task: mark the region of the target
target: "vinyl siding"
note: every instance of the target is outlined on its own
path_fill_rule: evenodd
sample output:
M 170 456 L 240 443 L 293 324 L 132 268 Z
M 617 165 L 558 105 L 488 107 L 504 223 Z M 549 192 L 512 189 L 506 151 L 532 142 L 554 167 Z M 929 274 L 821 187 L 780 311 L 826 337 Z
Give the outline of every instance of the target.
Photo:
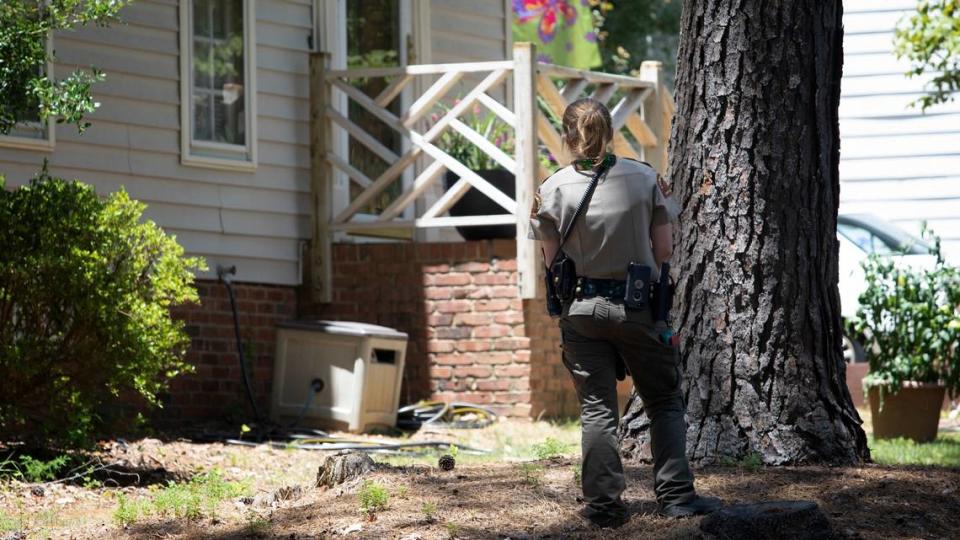
M 500 0 L 488 0 L 480 2 L 469 0 L 433 0 L 430 5 L 431 61 L 436 63 L 502 60 L 510 57 L 505 17 L 510 15 L 505 8 L 505 3 Z
M 898 21 L 916 9 L 914 0 L 849 0 L 844 3 L 844 62 L 840 109 L 841 155 L 840 167 L 841 189 L 841 212 L 871 213 L 889 220 L 909 231 L 916 232 L 924 219 L 944 240 L 944 252 L 955 261 L 960 260 L 960 103 L 956 102 L 932 107 L 925 114 L 907 105 L 922 94 L 924 82 L 930 77 L 906 78 L 909 63 L 897 59 L 893 52 L 894 29 Z
M 146 216 L 177 237 L 189 254 L 206 257 L 210 270 L 201 277 L 213 277 L 217 265 L 237 265 L 237 280 L 273 284 L 299 284 L 299 242 L 310 237 L 309 176 L 309 103 L 307 38 L 312 30 L 310 1 L 257 0 L 256 25 L 258 166 L 254 172 L 231 172 L 180 165 L 178 1 L 174 0 L 139 0 L 123 11 L 121 23 L 105 29 L 92 27 L 55 35 L 54 46 L 58 56 L 56 72 L 61 77 L 78 66 L 93 65 L 107 73 L 107 81 L 94 87 L 94 96 L 102 105 L 89 119 L 94 124 L 81 136 L 73 126 L 58 126 L 53 154 L 0 147 L 0 167 L 12 188 L 34 175 L 44 157 L 49 157 L 51 173 L 92 183 L 102 195 L 124 187 L 131 195 L 147 204 Z

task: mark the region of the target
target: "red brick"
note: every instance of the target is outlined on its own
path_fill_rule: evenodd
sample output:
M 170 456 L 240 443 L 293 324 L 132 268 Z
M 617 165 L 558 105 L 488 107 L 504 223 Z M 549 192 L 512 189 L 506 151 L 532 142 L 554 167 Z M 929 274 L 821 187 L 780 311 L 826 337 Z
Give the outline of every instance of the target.
M 471 359 L 464 355 L 454 354 L 440 354 L 431 356 L 434 363 L 441 365 L 464 365 L 473 363 Z
M 494 322 L 501 324 L 520 324 L 524 322 L 524 314 L 520 311 L 508 311 L 503 313 L 498 313 L 495 315 Z
M 471 337 L 472 332 L 470 327 L 465 326 L 461 327 L 441 327 L 433 329 L 433 336 L 439 339 L 448 339 L 459 340 Z
M 488 272 L 490 269 L 490 263 L 472 262 L 466 262 L 454 265 L 453 270 L 461 272 L 468 272 L 473 273 Z
M 460 340 L 456 342 L 456 350 L 463 352 L 479 352 L 491 350 L 493 343 L 488 340 Z
M 439 274 L 434 277 L 434 285 L 439 286 L 461 286 L 471 284 L 471 276 L 467 273 L 447 273 L 445 274 Z
M 484 364 L 507 364 L 513 362 L 513 355 L 510 353 L 504 353 L 485 353 L 473 355 L 477 363 Z
M 458 313 L 454 318 L 454 324 L 458 325 L 475 326 L 488 325 L 493 322 L 493 315 L 488 313 Z
M 450 299 L 453 293 L 452 289 L 445 287 L 429 287 L 424 290 L 424 294 L 426 298 L 430 299 L 441 300 Z
M 449 326 L 453 321 L 453 316 L 449 314 L 432 314 L 427 317 L 426 324 L 433 327 L 445 326 Z
M 504 365 L 495 367 L 494 376 L 497 377 L 525 377 L 530 375 L 530 365 Z
M 506 299 L 496 299 L 494 300 L 483 300 L 476 302 L 475 307 L 476 311 L 503 311 L 510 308 L 510 300 Z
M 430 366 L 430 378 L 438 378 L 445 379 L 450 378 L 453 372 L 453 368 L 446 366 Z
M 519 293 L 518 289 L 515 287 L 493 287 L 491 293 L 492 297 L 497 298 L 516 298 Z
M 494 402 L 494 393 L 485 392 L 483 393 L 464 393 L 456 394 L 454 400 L 470 403 L 483 404 L 489 404 Z
M 444 353 L 453 352 L 455 348 L 455 344 L 453 341 L 445 340 L 432 340 L 427 343 L 427 351 L 433 353 Z
M 499 339 L 493 342 L 493 349 L 498 350 L 522 350 L 530 348 L 530 338 L 512 338 L 510 339 Z
M 453 301 L 436 302 L 435 307 L 436 311 L 443 313 L 462 313 L 471 311 L 473 306 L 471 302 L 460 300 Z
M 493 373 L 492 368 L 485 366 L 470 366 L 468 367 L 458 367 L 453 370 L 453 375 L 456 377 L 466 377 L 485 378 L 490 377 Z
M 490 298 L 492 294 L 492 288 L 488 287 L 481 287 L 479 288 L 473 288 L 466 291 L 466 297 L 474 300 Z
M 496 262 L 496 269 L 499 271 L 517 271 L 518 267 L 517 260 L 515 259 L 503 259 Z
M 477 381 L 475 385 L 477 390 L 486 391 L 496 391 L 511 390 L 511 381 L 504 379 L 494 379 L 492 380 L 485 380 Z
M 501 274 L 489 273 L 487 274 L 480 274 L 473 277 L 474 283 L 478 285 L 511 285 L 513 282 L 509 274 Z
M 477 327 L 474 331 L 473 336 L 477 338 L 493 338 L 509 336 L 511 333 L 511 327 L 500 325 L 491 325 L 487 326 Z

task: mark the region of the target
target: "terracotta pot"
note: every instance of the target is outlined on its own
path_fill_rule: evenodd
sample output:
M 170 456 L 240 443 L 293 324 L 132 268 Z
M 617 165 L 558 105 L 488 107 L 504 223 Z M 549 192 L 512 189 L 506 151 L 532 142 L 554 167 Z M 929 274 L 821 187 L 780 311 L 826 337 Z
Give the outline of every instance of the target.
M 878 387 L 870 387 L 868 391 L 874 435 L 877 439 L 904 437 L 919 442 L 928 442 L 934 440 L 937 435 L 941 406 L 944 399 L 945 387 L 941 385 L 906 383 L 896 394 L 885 393 L 883 397 L 883 407 L 880 406 L 880 392 Z

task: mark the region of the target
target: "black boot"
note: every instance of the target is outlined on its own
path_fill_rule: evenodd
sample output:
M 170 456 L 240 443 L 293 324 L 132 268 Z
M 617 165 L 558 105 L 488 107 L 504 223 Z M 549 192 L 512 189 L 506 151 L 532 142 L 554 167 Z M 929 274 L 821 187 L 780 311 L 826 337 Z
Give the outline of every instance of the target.
M 578 512 L 580 516 L 588 520 L 596 527 L 604 529 L 613 529 L 618 528 L 627 523 L 630 518 L 629 513 L 625 512 L 619 513 L 599 513 L 586 507 Z
M 660 505 L 659 514 L 664 517 L 679 518 L 708 514 L 717 510 L 723 505 L 718 498 L 711 497 L 696 496 L 687 502 L 669 505 Z

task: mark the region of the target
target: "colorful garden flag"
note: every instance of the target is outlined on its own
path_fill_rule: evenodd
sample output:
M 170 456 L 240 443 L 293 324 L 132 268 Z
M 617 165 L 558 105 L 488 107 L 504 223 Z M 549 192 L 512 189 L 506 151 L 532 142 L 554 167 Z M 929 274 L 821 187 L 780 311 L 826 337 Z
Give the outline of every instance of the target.
M 589 0 L 512 0 L 513 10 L 513 37 L 515 42 L 528 41 L 536 44 L 539 61 L 585 69 L 601 66 L 602 63 L 593 22 Z

